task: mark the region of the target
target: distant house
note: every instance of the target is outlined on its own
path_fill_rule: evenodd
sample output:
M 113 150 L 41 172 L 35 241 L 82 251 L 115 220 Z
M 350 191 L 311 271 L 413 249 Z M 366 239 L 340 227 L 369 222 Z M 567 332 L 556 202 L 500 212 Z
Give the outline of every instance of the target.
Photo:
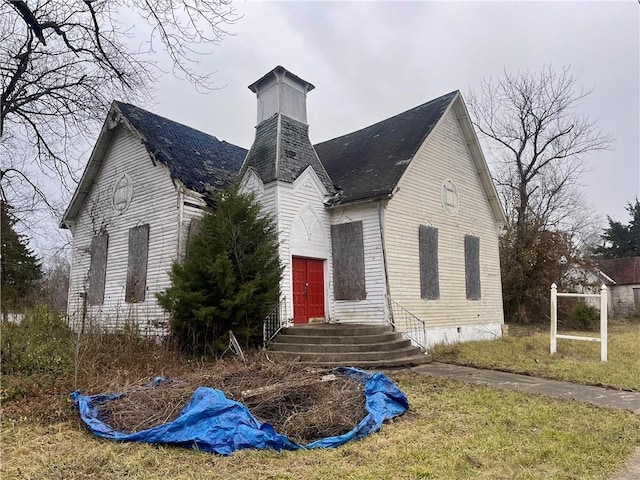
M 394 320 L 399 328 L 415 328 L 405 321 L 415 317 L 426 323 L 424 343 L 499 337 L 503 321 L 498 236 L 505 219 L 462 97 L 457 90 L 363 129 L 314 146 L 309 140 L 305 97 L 315 86 L 279 66 L 248 87 L 257 95 L 258 110 L 255 140 L 249 152 L 126 104 L 115 102 L 82 180 L 61 225 L 72 229 L 74 241 L 69 313 L 71 319 L 93 318 L 111 326 L 132 319 L 149 331 L 162 328 L 167 319 L 156 303 L 154 293 L 167 287 L 170 263 L 184 255 L 191 220 L 200 216 L 208 192 L 225 187 L 236 174 L 242 189 L 253 192 L 265 210 L 273 214 L 278 224 L 280 257 L 285 269 L 280 294 L 287 318 L 295 324 L 319 321 L 346 323 L 382 323 Z
M 608 303 L 609 313 L 613 315 L 629 317 L 630 316 L 636 316 L 640 314 L 640 257 L 625 257 L 627 258 L 604 259 L 595 259 L 598 277 L 608 288 Z

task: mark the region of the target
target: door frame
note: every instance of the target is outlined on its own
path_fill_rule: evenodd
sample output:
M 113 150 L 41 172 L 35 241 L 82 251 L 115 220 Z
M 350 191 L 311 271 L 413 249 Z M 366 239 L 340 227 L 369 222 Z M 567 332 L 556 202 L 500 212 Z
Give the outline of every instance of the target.
M 326 258 L 322 258 L 310 256 L 298 255 L 292 255 L 290 264 L 291 278 L 290 284 L 292 303 L 291 301 L 292 311 L 292 323 L 295 325 L 300 325 L 309 324 L 310 318 L 321 318 L 328 319 L 328 292 L 327 277 L 328 273 L 327 270 L 328 262 Z M 308 316 L 305 320 L 296 322 L 295 310 L 296 312 L 295 296 L 294 271 L 293 265 L 294 258 L 306 260 L 313 260 L 321 262 L 322 268 L 322 286 L 323 304 L 322 304 L 324 316 L 322 317 L 316 317 Z

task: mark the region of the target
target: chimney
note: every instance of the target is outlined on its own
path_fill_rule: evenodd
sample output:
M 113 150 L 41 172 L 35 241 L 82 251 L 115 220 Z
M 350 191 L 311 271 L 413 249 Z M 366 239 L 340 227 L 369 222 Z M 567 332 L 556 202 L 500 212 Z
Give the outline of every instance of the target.
M 302 79 L 281 66 L 278 66 L 248 87 L 253 92 L 257 95 L 257 125 L 275 114 L 281 114 L 298 121 L 307 124 L 306 99 L 307 93 L 315 88 L 312 84 Z

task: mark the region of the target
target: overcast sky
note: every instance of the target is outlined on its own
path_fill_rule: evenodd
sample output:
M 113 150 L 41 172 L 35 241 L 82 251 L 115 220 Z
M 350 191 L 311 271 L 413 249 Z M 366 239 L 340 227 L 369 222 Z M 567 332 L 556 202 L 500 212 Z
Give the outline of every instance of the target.
M 235 2 L 235 6 L 243 18 L 229 28 L 235 35 L 227 38 L 203 60 L 203 68 L 216 71 L 216 82 L 223 89 L 203 96 L 186 83 L 168 75 L 159 82 L 152 111 L 249 149 L 252 142 L 256 117 L 256 99 L 246 87 L 278 64 L 317 86 L 307 97 L 311 140 L 315 143 L 356 130 L 459 88 L 464 95 L 479 85 L 482 79 L 501 75 L 504 69 L 538 71 L 545 63 L 560 68 L 569 65 L 580 86 L 594 90 L 581 105 L 581 112 L 595 119 L 602 130 L 613 134 L 616 139 L 612 150 L 588 155 L 589 172 L 583 178 L 588 200 L 604 215 L 609 215 L 626 223 L 629 217 L 623 206 L 639 195 L 640 177 L 639 131 L 640 7 L 636 0 L 621 2 L 469 2 L 267 2 Z
M 601 214 L 604 227 L 606 214 L 627 224 L 629 216 L 623 207 L 639 195 L 640 181 L 639 113 L 640 109 L 640 6 L 637 0 L 619 2 L 333 2 L 234 2 L 235 7 L 242 18 L 228 29 L 233 33 L 201 60 L 203 72 L 214 71 L 219 90 L 208 94 L 199 93 L 187 82 L 165 74 L 156 86 L 154 105 L 140 105 L 157 113 L 249 149 L 252 143 L 256 118 L 256 99 L 246 87 L 279 64 L 316 86 L 308 97 L 308 118 L 312 143 L 342 135 L 384 119 L 458 88 L 464 95 L 480 85 L 481 79 L 500 76 L 505 71 L 540 70 L 543 65 L 570 66 L 579 86 L 594 90 L 581 104 L 581 112 L 596 120 L 600 128 L 616 137 L 612 150 L 588 155 L 587 160 L 591 171 L 582 177 L 587 198 Z

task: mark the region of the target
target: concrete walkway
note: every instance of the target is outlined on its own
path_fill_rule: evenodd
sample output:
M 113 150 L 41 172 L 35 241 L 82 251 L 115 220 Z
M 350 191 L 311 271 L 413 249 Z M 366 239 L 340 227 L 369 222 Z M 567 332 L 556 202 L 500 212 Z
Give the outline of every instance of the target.
M 640 414 L 640 393 L 608 389 L 599 387 L 580 385 L 571 383 L 497 371 L 448 364 L 430 363 L 411 368 L 413 371 L 437 377 L 444 377 L 458 380 L 473 384 L 483 385 L 498 388 L 573 400 L 630 411 L 636 414 Z M 612 476 L 610 480 L 640 480 L 640 448 L 636 448 L 635 452 L 630 456 L 624 466 L 617 473 Z
M 413 371 L 433 376 L 450 378 L 474 384 L 490 386 L 498 388 L 573 400 L 630 411 L 634 413 L 640 413 L 640 393 L 634 392 L 615 390 L 599 387 L 589 386 L 510 373 L 441 363 L 429 363 L 412 368 Z

